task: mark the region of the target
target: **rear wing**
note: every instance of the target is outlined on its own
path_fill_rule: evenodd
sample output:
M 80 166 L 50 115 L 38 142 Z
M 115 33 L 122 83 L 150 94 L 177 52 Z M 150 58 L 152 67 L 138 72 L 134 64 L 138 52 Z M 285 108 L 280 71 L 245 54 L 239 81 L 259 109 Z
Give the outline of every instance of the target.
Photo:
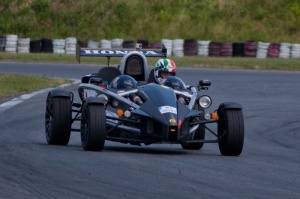
M 132 51 L 136 51 L 140 52 L 146 57 L 166 57 L 167 55 L 167 49 L 162 42 L 161 47 L 161 49 L 142 49 L 141 47 L 142 45 L 138 43 L 136 44 L 136 48 L 81 48 L 77 42 L 76 49 L 76 58 L 79 64 L 80 64 L 80 58 L 81 56 L 92 57 L 107 57 L 109 63 L 110 56 L 111 57 L 122 57 L 128 53 Z

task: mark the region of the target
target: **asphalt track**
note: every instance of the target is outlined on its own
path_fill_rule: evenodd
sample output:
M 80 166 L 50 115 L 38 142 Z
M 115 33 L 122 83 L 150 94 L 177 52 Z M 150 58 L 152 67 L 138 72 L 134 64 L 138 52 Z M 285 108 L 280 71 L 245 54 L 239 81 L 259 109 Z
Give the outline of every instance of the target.
M 0 111 L 0 198 L 28 198 L 32 199 L 51 198 L 189 198 L 270 198 L 275 199 L 290 198 L 297 199 L 300 195 L 300 79 L 300 72 L 294 72 L 220 70 L 180 68 L 177 73 L 187 84 L 195 85 L 199 79 L 210 79 L 213 83 L 208 91 L 203 91 L 203 94 L 209 94 L 213 99 L 212 110 L 216 109 L 221 102 L 234 101 L 242 104 L 245 122 L 245 138 L 244 149 L 240 157 L 227 157 L 221 156 L 217 144 L 207 144 L 199 151 L 183 151 L 179 145 L 161 144 L 139 147 L 106 141 L 103 152 L 87 152 L 82 150 L 79 133 L 72 133 L 70 142 L 68 146 L 51 146 L 46 144 L 44 133 L 44 117 L 46 93 L 37 94 L 17 105 L 5 110 Z M 40 75 L 50 77 L 60 77 L 80 79 L 84 75 L 98 71 L 98 66 L 79 65 L 0 63 L 0 73 L 6 73 Z M 72 85 L 66 88 L 77 94 L 77 85 Z

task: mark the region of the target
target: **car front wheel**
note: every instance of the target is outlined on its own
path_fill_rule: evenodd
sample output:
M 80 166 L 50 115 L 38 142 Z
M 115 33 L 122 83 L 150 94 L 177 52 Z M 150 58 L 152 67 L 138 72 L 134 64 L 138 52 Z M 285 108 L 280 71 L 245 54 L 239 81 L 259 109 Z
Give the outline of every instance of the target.
M 244 138 L 244 121 L 243 117 L 242 110 L 238 109 L 226 109 L 222 108 L 218 111 L 219 116 L 218 129 L 218 141 L 219 149 L 222 155 L 229 156 L 237 156 L 241 154 L 243 148 Z
M 67 145 L 69 141 L 70 137 L 72 120 L 72 103 L 70 98 L 64 97 L 54 97 L 49 93 L 47 97 L 46 103 L 45 120 L 45 133 L 48 144 L 59 145 Z
M 104 105 L 98 104 L 92 104 L 84 103 L 82 108 L 81 123 L 81 141 L 83 149 L 87 151 L 101 151 L 104 147 L 105 140 L 106 136 L 106 118 L 105 109 Z

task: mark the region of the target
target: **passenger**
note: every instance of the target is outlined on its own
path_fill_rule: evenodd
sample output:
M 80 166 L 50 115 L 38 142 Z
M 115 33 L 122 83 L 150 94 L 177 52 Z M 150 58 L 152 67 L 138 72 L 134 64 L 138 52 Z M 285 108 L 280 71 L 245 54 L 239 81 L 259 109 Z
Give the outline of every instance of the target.
M 128 75 L 120 75 L 116 77 L 115 77 L 110 84 L 110 86 L 109 87 L 113 89 L 120 90 L 124 90 L 133 89 L 137 88 L 137 83 L 134 78 Z

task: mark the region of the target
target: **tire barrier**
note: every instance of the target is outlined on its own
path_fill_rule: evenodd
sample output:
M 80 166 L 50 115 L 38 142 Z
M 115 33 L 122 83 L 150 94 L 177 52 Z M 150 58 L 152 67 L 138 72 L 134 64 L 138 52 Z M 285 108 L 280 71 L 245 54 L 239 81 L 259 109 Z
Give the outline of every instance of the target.
M 123 43 L 123 39 L 117 38 L 113 39 L 112 38 L 111 42 L 108 40 L 102 40 L 104 41 L 101 41 L 105 43 L 101 43 L 101 42 L 100 40 L 101 46 L 101 48 L 108 48 L 110 44 L 111 46 L 111 48 L 121 48 Z
M 102 39 L 101 41 L 100 39 L 100 43 L 96 46 L 99 46 L 101 48 L 112 48 L 112 42 L 110 40 Z
M 176 57 L 183 57 L 184 55 L 184 40 L 182 39 L 176 39 L 172 41 L 172 55 Z
M 18 38 L 17 45 L 17 52 L 20 53 L 29 53 L 30 51 L 30 38 Z
M 291 50 L 291 44 L 289 43 L 281 43 L 280 45 L 280 49 L 279 58 L 283 58 L 287 59 L 285 58 L 290 58 Z
M 149 41 L 145 39 L 139 39 L 138 38 L 137 43 L 141 43 L 142 44 L 142 48 L 148 49 L 149 47 Z
M 87 42 L 83 41 L 77 41 L 77 42 L 79 46 L 84 48 L 88 47 L 88 46 Z
M 233 49 L 232 54 L 233 57 L 243 57 L 244 55 L 244 43 L 238 42 L 234 42 L 232 45 Z
M 1 36 L 0 37 L 0 51 L 4 51 L 5 47 L 5 41 L 6 43 L 5 37 Z
M 267 54 L 268 59 L 269 58 L 278 58 L 279 56 L 280 48 L 280 44 L 278 43 L 270 43 Z
M 209 55 L 209 45 L 210 41 L 198 41 L 198 51 L 197 55 L 200 56 L 205 56 L 205 57 Z
M 249 40 L 245 42 L 244 47 L 244 56 L 247 57 L 254 57 L 256 56 L 257 46 L 256 42 L 254 41 Z
M 197 55 L 198 45 L 198 44 L 197 40 L 193 39 L 185 39 L 184 42 L 184 56 L 193 56 Z
M 53 46 L 52 39 L 44 38 L 42 38 L 41 41 L 41 52 L 46 53 L 53 53 Z
M 152 42 L 151 44 L 150 42 L 149 48 L 154 49 L 161 49 L 161 44 L 163 43 L 159 42 Z
M 68 54 L 76 54 L 76 49 L 77 39 L 74 37 L 69 37 L 65 39 L 65 53 Z
M 6 34 L 5 47 L 5 52 L 14 53 L 18 52 L 17 51 L 17 44 L 18 36 L 13 34 L 8 34 L 7 36 Z
M 291 47 L 291 58 L 300 58 L 300 44 L 292 44 Z
M 266 58 L 267 56 L 268 50 L 270 43 L 258 42 L 256 56 L 256 58 Z
M 172 54 L 172 47 L 173 43 L 172 45 L 172 40 L 168 39 L 162 39 L 161 41 L 165 46 L 167 50 L 167 56 L 171 56 Z
M 100 48 L 100 43 L 96 41 L 90 40 L 89 40 L 87 44 L 87 47 L 90 48 Z
M 161 44 L 163 43 L 167 49 L 167 56 L 183 57 L 184 56 L 204 56 L 245 57 L 268 58 L 300 58 L 300 44 L 282 43 L 278 43 L 256 42 L 251 40 L 247 40 L 244 42 L 215 42 L 190 39 L 163 39 L 159 42 L 150 42 L 146 39 L 130 40 L 125 41 L 121 38 L 117 38 L 110 40 L 103 39 L 99 42 L 91 40 L 87 41 L 79 41 L 74 37 L 69 37 L 65 39 L 51 39 L 43 38 L 40 40 L 32 40 L 29 38 L 18 38 L 18 35 L 8 34 L 4 36 L 0 36 L 0 51 L 3 51 L 13 53 L 37 53 L 41 52 L 45 53 L 66 54 L 76 54 L 76 43 L 81 47 L 96 48 L 136 48 L 135 43 L 142 43 L 142 48 L 161 49 Z
M 37 53 L 41 52 L 41 40 L 31 40 L 30 43 L 30 52 L 33 53 Z
M 209 45 L 209 56 L 220 56 L 221 54 L 221 43 L 219 42 L 210 42 Z
M 233 49 L 232 44 L 231 42 L 223 42 L 225 43 L 221 43 L 220 55 L 223 57 L 232 57 L 232 53 Z
M 58 54 L 64 54 L 65 52 L 65 39 L 53 39 L 52 44 L 53 42 L 53 53 Z
M 135 42 L 132 40 L 127 40 L 123 42 L 122 47 L 125 48 L 135 48 Z

